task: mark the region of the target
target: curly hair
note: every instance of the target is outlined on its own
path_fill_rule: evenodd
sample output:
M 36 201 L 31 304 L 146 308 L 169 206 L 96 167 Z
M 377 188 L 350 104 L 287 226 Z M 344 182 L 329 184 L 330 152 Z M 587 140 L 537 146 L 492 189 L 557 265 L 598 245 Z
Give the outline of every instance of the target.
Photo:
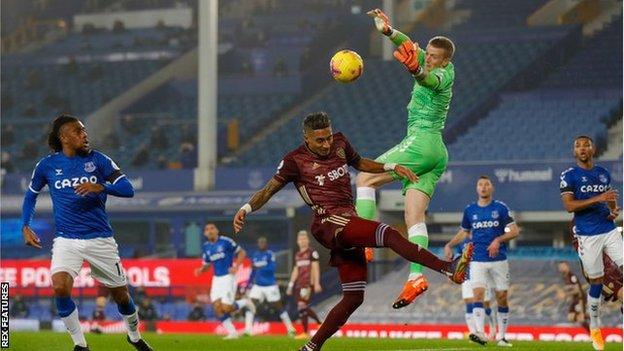
M 56 152 L 62 151 L 62 144 L 59 135 L 61 129 L 64 124 L 75 122 L 79 122 L 79 118 L 66 114 L 62 114 L 56 117 L 52 123 L 52 128 L 48 136 L 48 144 L 50 148 Z

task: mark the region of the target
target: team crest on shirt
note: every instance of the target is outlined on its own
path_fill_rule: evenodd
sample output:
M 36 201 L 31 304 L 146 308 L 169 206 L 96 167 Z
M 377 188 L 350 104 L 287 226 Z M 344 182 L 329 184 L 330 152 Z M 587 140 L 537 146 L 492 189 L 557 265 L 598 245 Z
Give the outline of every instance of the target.
M 607 177 L 603 174 L 600 174 L 599 176 L 599 180 L 603 183 L 607 183 L 608 181 Z
M 94 163 L 95 162 L 89 161 L 84 164 L 84 169 L 85 171 L 90 173 L 94 171 L 95 171 L 96 167 Z
M 314 162 L 312 166 L 313 171 L 314 170 L 320 167 L 320 165 L 318 163 Z
M 346 159 L 346 155 L 344 149 L 342 148 L 338 148 L 336 152 L 336 154 L 339 158 Z
M 497 219 L 499 216 L 499 215 L 498 211 L 494 210 L 491 215 L 493 219 Z
M 319 185 L 319 186 L 323 186 L 325 181 L 325 179 L 326 177 L 322 175 L 317 175 L 319 176 L 315 176 L 316 179 Z

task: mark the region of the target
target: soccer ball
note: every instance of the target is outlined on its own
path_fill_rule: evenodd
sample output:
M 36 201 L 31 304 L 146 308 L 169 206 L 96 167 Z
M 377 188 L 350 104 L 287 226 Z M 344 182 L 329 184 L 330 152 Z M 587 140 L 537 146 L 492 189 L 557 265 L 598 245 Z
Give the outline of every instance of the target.
M 360 77 L 363 71 L 363 61 L 359 54 L 350 50 L 342 50 L 333 55 L 330 64 L 330 70 L 333 78 L 337 81 L 343 83 L 349 83 L 354 81 Z

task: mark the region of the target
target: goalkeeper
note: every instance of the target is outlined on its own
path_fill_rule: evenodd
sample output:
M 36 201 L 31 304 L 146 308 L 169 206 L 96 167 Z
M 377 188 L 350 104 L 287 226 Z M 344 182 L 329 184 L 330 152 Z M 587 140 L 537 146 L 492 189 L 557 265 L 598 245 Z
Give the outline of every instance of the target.
M 425 223 L 425 213 L 437 183 L 447 166 L 448 154 L 441 132 L 444 127 L 451 99 L 455 73 L 451 62 L 455 49 L 453 42 L 444 36 L 437 36 L 429 40 L 426 50 L 421 49 L 404 34 L 390 26 L 388 17 L 379 8 L 367 13 L 374 19 L 377 30 L 389 38 L 397 48 L 393 56 L 405 66 L 414 79 L 411 99 L 407 107 L 407 135 L 402 141 L 377 158 L 377 162 L 396 163 L 410 168 L 420 179 L 416 182 L 402 180 L 402 188 L 405 199 L 405 219 L 410 241 L 426 248 L 428 247 L 428 235 Z M 378 187 L 402 178 L 393 173 L 382 173 L 378 174 L 360 173 L 357 177 L 357 194 L 356 207 L 358 216 L 373 220 L 376 216 L 376 205 L 375 192 Z M 400 308 L 408 305 L 428 288 L 427 279 L 422 275 L 422 265 L 411 263 L 408 281 L 392 307 Z M 367 259 L 372 260 L 372 248 L 367 250 Z

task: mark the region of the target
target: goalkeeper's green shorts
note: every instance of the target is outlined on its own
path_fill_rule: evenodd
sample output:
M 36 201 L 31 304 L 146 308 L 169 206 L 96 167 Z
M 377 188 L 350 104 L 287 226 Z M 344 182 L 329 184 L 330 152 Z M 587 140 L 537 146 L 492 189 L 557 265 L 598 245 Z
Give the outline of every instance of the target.
M 392 175 L 395 180 L 401 179 L 403 195 L 409 189 L 415 189 L 421 191 L 431 198 L 432 197 L 437 183 L 446 169 L 448 161 L 448 153 L 442 138 L 441 134 L 428 132 L 416 132 L 407 136 L 398 144 L 387 151 L 376 159 L 378 162 L 387 163 L 396 163 L 404 166 L 410 169 L 419 176 L 419 182 L 412 182 L 401 178 L 393 172 Z

